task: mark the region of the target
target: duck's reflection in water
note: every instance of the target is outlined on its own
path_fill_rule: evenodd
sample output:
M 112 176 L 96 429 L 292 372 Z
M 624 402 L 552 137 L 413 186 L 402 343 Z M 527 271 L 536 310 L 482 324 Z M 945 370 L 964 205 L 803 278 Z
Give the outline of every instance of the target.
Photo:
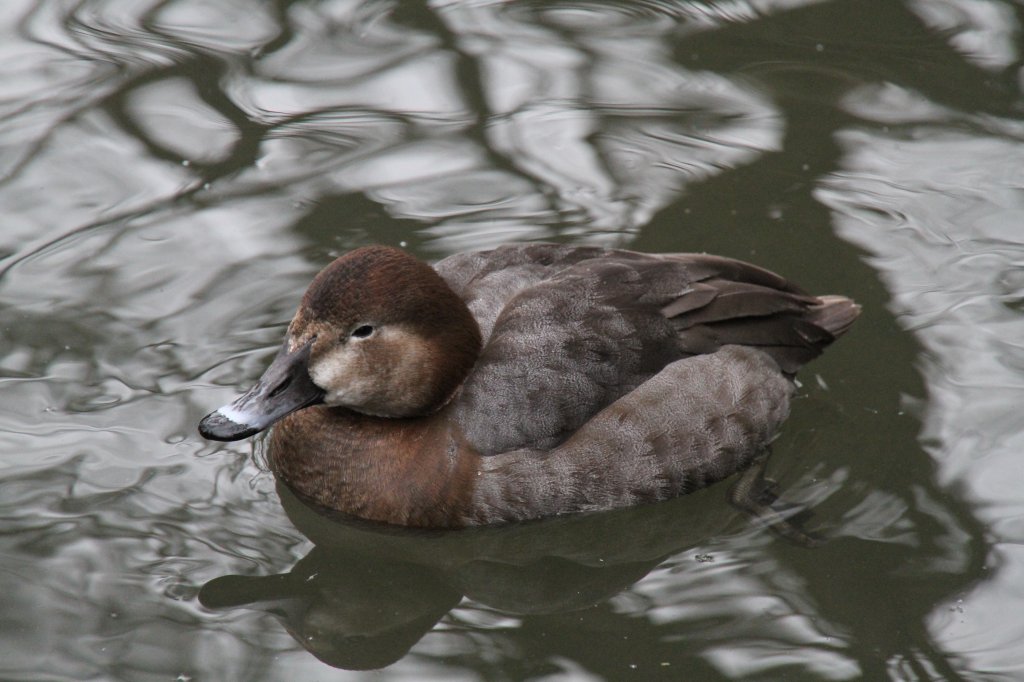
M 477 604 L 514 616 L 553 614 L 588 608 L 604 602 L 644 577 L 664 560 L 725 531 L 748 527 L 749 517 L 731 508 L 726 499 L 727 483 L 671 501 L 617 511 L 561 517 L 535 522 L 451 531 L 423 531 L 373 524 L 316 509 L 301 501 L 282 484 L 277 489 L 290 520 L 317 545 L 287 573 L 263 577 L 223 576 L 206 583 L 198 598 L 209 609 L 250 608 L 272 613 L 301 645 L 328 665 L 349 669 L 378 669 L 399 660 L 443 617 L 466 597 Z

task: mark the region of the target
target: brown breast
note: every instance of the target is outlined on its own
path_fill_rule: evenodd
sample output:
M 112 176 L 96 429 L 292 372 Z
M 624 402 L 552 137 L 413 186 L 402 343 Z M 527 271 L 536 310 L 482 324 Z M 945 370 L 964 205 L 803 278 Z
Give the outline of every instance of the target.
M 477 475 L 479 456 L 469 448 L 442 411 L 426 418 L 392 419 L 364 416 L 340 408 L 314 407 L 290 415 L 277 425 L 271 433 L 269 449 L 271 467 L 277 477 L 298 493 L 323 506 L 367 519 L 408 526 L 431 527 L 459 527 L 464 525 Z

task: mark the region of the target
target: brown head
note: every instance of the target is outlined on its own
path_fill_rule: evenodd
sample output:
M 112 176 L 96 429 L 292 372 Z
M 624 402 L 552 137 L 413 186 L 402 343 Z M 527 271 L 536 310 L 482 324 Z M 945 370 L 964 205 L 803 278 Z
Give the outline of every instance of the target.
M 396 418 L 422 416 L 440 409 L 452 396 L 476 360 L 481 344 L 478 326 L 466 306 L 431 267 L 399 249 L 381 246 L 359 248 L 335 260 L 316 276 L 306 292 L 288 330 L 280 352 L 255 387 L 233 403 L 205 417 L 199 431 L 207 438 L 232 441 L 256 433 L 296 409 L 319 403 L 344 407 L 363 414 Z

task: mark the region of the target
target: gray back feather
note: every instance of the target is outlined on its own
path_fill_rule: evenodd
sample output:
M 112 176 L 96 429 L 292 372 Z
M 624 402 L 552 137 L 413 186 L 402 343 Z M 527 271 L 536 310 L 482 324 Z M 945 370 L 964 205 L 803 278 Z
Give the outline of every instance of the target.
M 849 326 L 859 309 L 844 297 L 810 297 L 776 274 L 743 262 L 700 254 L 652 254 L 547 244 L 531 244 L 452 256 L 434 266 L 464 301 L 479 322 L 485 346 L 474 369 L 451 408 L 466 438 L 484 456 L 521 448 L 546 450 L 562 443 L 594 415 L 680 359 L 712 353 L 734 343 L 759 349 L 776 362 L 775 373 L 792 374 Z M 715 407 L 714 377 L 704 377 L 705 401 Z

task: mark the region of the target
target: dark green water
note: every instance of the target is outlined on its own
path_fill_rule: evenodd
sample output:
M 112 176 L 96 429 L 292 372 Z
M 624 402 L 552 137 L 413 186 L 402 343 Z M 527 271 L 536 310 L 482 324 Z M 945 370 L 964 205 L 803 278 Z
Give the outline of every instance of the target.
M 1009 0 L 735 0 L 731 2 L 436 2 L 120 0 L 14 0 L 0 12 L 0 677 L 4 680 L 839 680 L 1024 679 L 1024 415 L 1024 7 Z M 785 543 L 732 510 L 721 486 L 656 507 L 468 533 L 413 535 L 328 523 L 276 489 L 250 444 L 212 445 L 197 437 L 195 423 L 261 374 L 311 275 L 341 251 L 370 242 L 403 245 L 427 259 L 504 242 L 536 239 L 615 245 L 650 251 L 709 251 L 756 261 L 817 292 L 850 294 L 865 306 L 855 330 L 801 374 L 802 392 L 768 467 L 786 498 L 806 504 L 829 542 L 813 551 Z

